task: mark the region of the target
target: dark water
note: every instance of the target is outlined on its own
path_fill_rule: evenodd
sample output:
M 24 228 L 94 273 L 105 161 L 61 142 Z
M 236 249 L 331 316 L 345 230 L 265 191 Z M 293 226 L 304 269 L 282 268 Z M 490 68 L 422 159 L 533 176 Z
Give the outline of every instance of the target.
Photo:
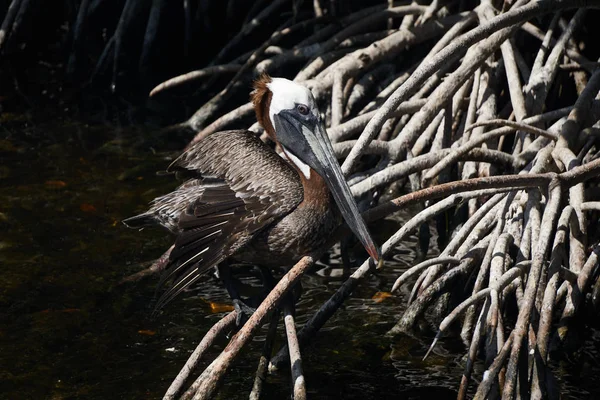
M 155 175 L 177 154 L 156 151 L 140 141 L 146 133 L 143 129 L 98 125 L 90 126 L 80 121 L 58 118 L 30 122 L 25 117 L 3 114 L 0 138 L 0 265 L 0 397 L 8 399 L 159 399 L 207 329 L 222 316 L 217 306 L 229 304 L 227 294 L 210 275 L 155 316 L 151 316 L 157 280 L 156 276 L 134 284 L 118 285 L 121 279 L 140 270 L 169 246 L 171 237 L 161 230 L 132 231 L 125 228 L 119 221 L 144 209 L 150 199 L 175 187 L 172 179 Z M 455 398 L 463 366 L 463 347 L 452 340 L 444 341 L 427 361 L 421 361 L 431 338 L 416 339 L 406 336 L 391 338 L 384 336 L 404 309 L 405 293 L 376 302 L 373 297 L 377 291 L 388 291 L 396 277 L 414 261 L 417 242 L 414 237 L 401 244 L 383 272 L 365 282 L 302 353 L 310 399 Z M 298 309 L 298 321 L 302 322 L 341 285 L 339 255 L 333 253 L 329 267 L 322 266 L 303 280 L 304 291 Z M 262 336 L 257 336 L 231 369 L 218 396 L 223 399 L 245 399 L 251 387 Z M 575 399 L 591 396 L 598 370 L 596 340 L 585 349 L 589 368 L 574 374 L 568 363 L 561 366 L 566 387 Z M 289 376 L 286 370 L 268 379 L 264 398 L 288 398 Z M 376 226 L 381 236 L 388 236 L 409 216 L 411 211 Z M 249 275 L 244 280 L 256 284 L 256 280 Z

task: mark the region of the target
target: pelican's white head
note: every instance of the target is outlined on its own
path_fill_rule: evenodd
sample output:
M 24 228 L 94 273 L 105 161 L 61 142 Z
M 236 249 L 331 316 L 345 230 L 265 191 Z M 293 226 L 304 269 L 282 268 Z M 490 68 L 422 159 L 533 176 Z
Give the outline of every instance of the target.
M 255 82 L 252 97 L 258 121 L 269 135 L 283 150 L 288 158 L 309 181 L 311 169 L 321 176 L 330 190 L 345 220 L 373 258 L 378 261 L 381 253 L 368 231 L 338 163 L 324 125 L 319 114 L 315 100 L 309 89 L 299 84 L 283 78 L 272 78 L 265 74 Z
M 308 112 L 318 119 L 319 112 L 314 98 L 310 90 L 306 87 L 302 85 L 284 78 L 272 78 L 271 82 L 266 85 L 272 94 L 269 110 L 269 116 L 272 122 L 274 121 L 274 116 L 285 110 L 290 110 L 300 107 L 300 111 Z

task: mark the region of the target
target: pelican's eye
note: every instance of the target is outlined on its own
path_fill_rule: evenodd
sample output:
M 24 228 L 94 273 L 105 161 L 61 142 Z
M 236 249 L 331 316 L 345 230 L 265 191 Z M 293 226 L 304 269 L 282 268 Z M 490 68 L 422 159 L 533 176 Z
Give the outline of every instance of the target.
M 298 104 L 296 107 L 297 111 L 301 114 L 304 115 L 308 115 L 309 113 L 309 109 L 306 105 L 302 104 Z

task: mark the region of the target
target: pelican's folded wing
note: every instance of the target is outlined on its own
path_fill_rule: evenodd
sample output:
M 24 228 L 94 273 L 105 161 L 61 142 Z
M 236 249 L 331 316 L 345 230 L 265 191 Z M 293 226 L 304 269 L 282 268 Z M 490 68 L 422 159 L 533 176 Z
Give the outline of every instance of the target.
M 188 174 L 195 173 L 198 177 L 187 181 L 173 192 L 156 199 L 147 213 L 137 218 L 146 223 L 151 219 L 177 233 L 177 238 L 163 279 L 172 283 L 159 301 L 157 307 L 164 305 L 200 277 L 204 273 L 234 253 L 243 246 L 257 233 L 296 208 L 303 198 L 303 189 L 299 175 L 276 153 L 249 131 L 226 131 L 213 134 L 192 146 L 168 167 L 168 172 Z

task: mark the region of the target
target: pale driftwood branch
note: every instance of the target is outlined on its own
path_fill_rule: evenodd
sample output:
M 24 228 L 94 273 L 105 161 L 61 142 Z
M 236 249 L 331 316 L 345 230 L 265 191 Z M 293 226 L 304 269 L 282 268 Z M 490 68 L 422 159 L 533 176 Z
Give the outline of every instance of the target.
M 17 14 L 18 10 L 22 7 L 23 0 L 12 0 L 6 13 L 4 19 L 0 28 L 0 51 L 2 51 L 4 44 L 9 36 L 14 33 L 13 23 Z
M 404 313 L 401 319 L 388 333 L 388 335 L 394 335 L 403 332 L 407 332 L 414 324 L 417 319 L 422 316 L 426 309 L 438 295 L 442 291 L 446 290 L 451 283 L 456 279 L 465 275 L 473 268 L 475 263 L 483 257 L 483 251 L 490 243 L 484 239 L 479 243 L 477 247 L 470 251 L 466 257 L 462 260 L 460 265 L 451 269 L 431 284 L 424 288 L 415 301 L 412 302 Z
M 517 123 L 527 117 L 527 113 L 525 105 L 525 100 L 520 76 L 518 68 L 513 44 L 512 44 L 511 40 L 506 40 L 500 47 L 502 52 L 511 101 Z
M 502 120 L 494 120 L 490 121 L 476 123 L 473 127 L 491 125 L 506 125 L 507 129 L 496 129 L 471 139 L 466 143 L 457 148 L 436 164 L 423 178 L 424 182 L 429 182 L 443 170 L 453 163 L 458 161 L 459 157 L 477 146 L 490 140 L 504 135 L 516 129 L 524 130 L 554 140 L 558 140 L 558 135 L 548 131 L 537 128 L 521 123 Z M 472 129 L 472 127 L 466 129 Z
M 305 380 L 302 367 L 302 362 L 299 343 L 296 331 L 294 313 L 291 304 L 287 304 L 284 308 L 284 321 L 290 358 L 290 366 L 292 378 L 292 386 L 293 400 L 307 400 Z
M 390 292 L 395 292 L 404 282 L 417 273 L 431 266 L 439 264 L 447 264 L 456 265 L 460 263 L 460 260 L 454 257 L 445 257 L 442 256 L 427 260 L 426 260 L 410 268 L 404 272 L 401 276 L 397 278 Z
M 167 266 L 170 254 L 174 247 L 174 244 L 170 248 L 157 259 L 147 268 L 140 271 L 124 278 L 119 282 L 120 285 L 127 283 L 136 282 L 146 277 L 154 275 L 163 272 L 166 267 Z
M 254 110 L 252 103 L 249 102 L 235 109 L 230 112 L 225 114 L 216 120 L 194 136 L 194 137 L 190 142 L 187 147 L 189 147 L 194 144 L 211 134 L 218 131 L 222 130 L 228 125 L 240 119 L 253 114 Z
M 376 219 L 399 210 L 407 205 L 428 200 L 441 198 L 448 195 L 458 193 L 469 190 L 478 190 L 494 188 L 510 188 L 514 190 L 527 187 L 545 186 L 557 175 L 552 173 L 545 174 L 535 174 L 512 176 L 500 176 L 485 178 L 477 178 L 455 182 L 451 182 L 435 186 L 417 191 L 398 198 L 378 206 L 366 212 L 365 217 L 367 220 Z M 580 180 L 583 174 L 582 170 L 582 174 L 577 176 Z
M 543 214 L 541 225 L 541 231 L 545 233 L 540 235 L 538 244 L 533 255 L 532 262 L 523 299 L 515 327 L 514 342 L 510 352 L 510 356 L 507 368 L 506 379 L 504 386 L 504 395 L 511 398 L 515 395 L 516 381 L 518 362 L 523 343 L 529 327 L 529 319 L 533 306 L 537 289 L 537 284 L 546 258 L 546 254 L 549 246 L 549 238 L 555 227 L 555 222 L 558 217 L 557 212 L 560 205 L 562 187 L 559 179 L 554 179 L 549 186 L 549 199 Z
M 530 22 L 524 23 L 521 27 L 522 30 L 541 41 L 540 52 L 542 47 L 544 48 L 543 54 L 537 53 L 540 57 L 540 62 L 544 61 L 548 50 L 557 43 L 556 39 L 551 37 L 553 33 L 553 24 L 558 22 L 560 15 L 555 15 L 556 21 L 553 20 L 550 26 L 545 33 Z M 595 69 L 589 60 L 580 54 L 576 48 L 568 47 L 565 52 L 568 58 L 576 62 L 583 67 L 589 73 L 593 73 Z M 548 41 L 545 40 L 546 36 L 550 38 Z
M 475 128 L 485 126 L 490 126 L 499 125 L 509 127 L 514 129 L 512 130 L 521 130 L 544 137 L 548 138 L 555 141 L 558 139 L 558 135 L 554 133 L 547 130 L 541 129 L 523 122 L 518 122 L 506 120 L 498 119 L 494 119 L 496 120 L 481 121 L 468 126 L 467 130 L 469 131 Z M 529 120 L 542 121 L 542 118 L 533 119 L 533 118 Z
M 599 211 L 600 209 L 600 201 L 588 201 L 581 204 L 581 209 L 584 211 Z
M 449 149 L 444 149 L 434 153 L 427 153 L 393 165 L 390 167 L 376 173 L 351 187 L 352 193 L 356 196 L 364 195 L 372 190 L 399 180 L 409 175 L 427 168 L 431 168 L 437 163 L 453 151 Z M 457 161 L 484 161 L 511 167 L 511 169 L 517 166 L 516 161 L 512 156 L 493 150 L 479 149 L 475 148 L 460 156 Z M 393 156 L 396 148 L 384 145 L 380 142 L 376 140 L 375 144 L 371 143 L 368 148 L 370 154 L 376 154 L 383 153 L 385 147 L 389 156 Z M 346 150 L 342 148 L 339 150 Z
M 401 151 L 400 157 L 404 156 L 403 152 L 413 145 L 419 135 L 429 124 L 464 83 L 487 58 L 491 54 L 496 50 L 499 45 L 511 35 L 516 28 L 512 27 L 503 29 L 495 33 L 468 51 L 460 67 L 453 72 L 448 78 L 441 83 L 429 97 L 427 102 L 423 108 L 412 118 L 404 129 L 399 139 Z M 355 160 L 356 155 L 351 152 L 343 165 L 347 166 Z M 362 151 L 360 139 L 355 149 L 357 154 Z M 366 126 L 364 135 L 370 125 Z M 403 86 L 408 85 L 408 80 Z M 372 120 L 376 119 L 377 115 Z
M 300 279 L 303 274 L 311 267 L 314 262 L 314 256 L 307 256 L 302 259 L 285 275 L 281 279 L 236 335 L 232 337 L 229 343 L 221 353 L 203 372 L 188 391 L 193 394 L 193 400 L 206 399 L 212 397 L 225 373 L 239 353 L 244 345 L 251 339 L 253 335 L 259 328 L 269 313 L 273 311 L 278 302 L 283 298 Z
M 223 65 L 220 65 L 203 68 L 204 69 L 189 72 L 185 74 L 175 77 L 161 83 L 152 89 L 149 95 L 151 97 L 166 90 L 179 86 L 188 84 L 192 81 L 220 74 L 235 73 L 241 69 L 241 65 L 235 64 L 227 64 Z
M 446 31 L 455 24 L 463 20 L 466 17 L 462 15 L 453 15 L 433 22 L 429 22 L 410 30 L 401 30 L 365 48 L 356 51 L 350 54 L 318 75 L 315 83 L 312 88 L 317 94 L 332 86 L 334 74 L 330 73 L 336 69 L 340 70 L 345 70 L 348 76 L 354 75 L 365 68 L 378 62 L 393 56 L 409 45 L 415 45 L 429 39 L 439 35 Z
M 543 296 L 539 322 L 538 326 L 536 352 L 534 362 L 534 373 L 532 381 L 532 391 L 535 397 L 543 397 L 544 389 L 544 378 L 543 369 L 547 368 L 548 354 L 548 344 L 559 279 L 560 266 L 568 262 L 564 247 L 566 242 L 567 234 L 573 210 L 572 206 L 567 206 L 562 212 L 559 219 L 553 245 L 548 272 L 549 279 L 547 279 L 546 287 Z
M 384 5 L 375 5 L 361 9 L 347 16 L 345 16 L 339 19 L 339 25 L 332 24 L 323 29 L 320 29 L 312 35 L 301 41 L 292 48 L 299 48 L 309 46 L 313 44 L 318 44 L 323 41 L 332 36 L 342 28 L 342 27 L 351 25 L 360 20 L 374 13 L 384 9 Z
M 491 388 L 498 376 L 508 355 L 513 344 L 514 335 L 514 331 L 511 333 L 491 365 L 483 374 L 483 379 L 479 386 L 475 395 L 474 399 L 481 400 L 488 398 L 488 394 Z
M 162 399 L 167 400 L 175 399 L 178 393 L 181 391 L 184 384 L 191 374 L 196 368 L 199 362 L 207 351 L 219 337 L 224 335 L 226 331 L 234 327 L 236 319 L 236 312 L 231 312 L 217 322 L 205 335 L 194 351 L 190 356 L 184 366 L 173 381 Z
M 263 384 L 267 377 L 268 365 L 272 354 L 272 350 L 280 314 L 279 310 L 277 309 L 273 312 L 263 347 L 263 350 L 258 365 L 252 389 L 248 400 L 260 400 Z
M 358 116 L 335 127 L 328 129 L 328 134 L 333 144 L 347 139 L 360 132 L 368 122 L 372 118 L 376 111 L 372 111 Z M 390 116 L 396 117 L 416 112 L 424 105 L 426 100 L 422 99 L 406 102 L 400 105 L 396 111 Z
M 226 56 L 230 49 L 236 46 L 241 40 L 266 22 L 268 18 L 287 2 L 290 0 L 275 0 L 259 12 L 259 14 L 254 17 L 244 25 L 238 34 L 227 43 L 215 57 L 212 61 L 213 65 L 221 62 L 222 59 Z
M 525 273 L 530 264 L 530 260 L 519 264 L 504 273 L 497 281 L 494 286 L 483 289 L 477 292 L 457 306 L 444 319 L 439 325 L 438 332 L 425 357 L 431 352 L 438 340 L 460 314 L 464 312 L 470 307 L 478 302 L 487 298 L 494 290 L 500 292 L 513 283 L 514 281 Z

